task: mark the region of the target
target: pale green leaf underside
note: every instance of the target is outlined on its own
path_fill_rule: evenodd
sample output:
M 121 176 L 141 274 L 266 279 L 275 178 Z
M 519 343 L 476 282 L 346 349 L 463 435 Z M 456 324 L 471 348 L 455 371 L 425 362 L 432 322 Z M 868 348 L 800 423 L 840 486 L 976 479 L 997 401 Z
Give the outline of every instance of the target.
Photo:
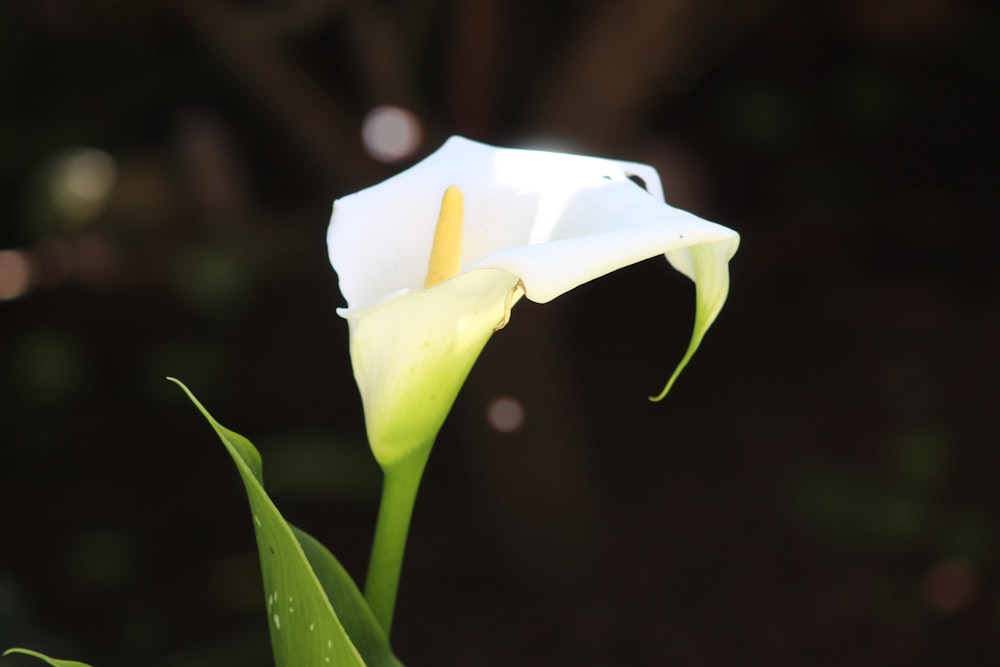
M 16 654 L 21 654 L 37 658 L 48 664 L 52 667 L 91 667 L 90 665 L 78 661 L 54 659 L 35 651 L 22 648 L 10 648 L 1 655 L 6 656 Z
M 260 454 L 248 440 L 218 423 L 183 384 L 173 378 L 209 422 L 233 458 L 248 494 L 261 563 L 269 628 L 276 667 L 401 667 L 401 663 L 393 656 L 385 636 L 353 581 L 336 559 L 316 540 L 287 523 L 263 489 Z
M 698 348 L 707 331 L 715 320 L 724 305 L 728 295 L 730 282 L 728 264 L 738 245 L 738 236 L 723 242 L 697 245 L 667 254 L 673 265 L 695 282 L 696 290 L 696 307 L 694 324 L 688 348 L 663 389 L 658 395 L 649 398 L 653 401 L 660 401 L 666 396 Z

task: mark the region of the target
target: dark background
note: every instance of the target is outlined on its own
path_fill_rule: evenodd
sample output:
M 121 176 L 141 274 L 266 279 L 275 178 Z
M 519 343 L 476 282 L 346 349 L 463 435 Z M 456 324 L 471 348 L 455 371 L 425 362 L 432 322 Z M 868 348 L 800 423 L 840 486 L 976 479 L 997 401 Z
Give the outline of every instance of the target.
M 332 199 L 399 171 L 455 133 L 502 145 L 541 141 L 579 152 L 648 162 L 659 167 L 670 202 L 741 231 L 729 303 L 673 392 L 661 405 L 648 403 L 683 351 L 693 316 L 692 286 L 658 258 L 619 272 L 543 306 L 522 302 L 482 355 L 439 439 L 417 508 L 394 633 L 396 652 L 409 665 L 979 665 L 1000 660 L 1000 485 L 997 134 L 1000 33 L 995 10 L 964 0 L 619 0 L 615 2 L 348 0 L 151 2 L 26 0 L 0 4 L 0 337 L 0 646 L 24 645 L 110 667 L 268 666 L 270 656 L 249 513 L 232 463 L 206 423 L 163 376 L 180 376 L 224 424 L 249 436 L 263 452 L 268 490 L 289 519 L 316 535 L 361 578 L 373 525 L 380 474 L 367 451 L 335 276 L 326 259 L 325 234 Z M 359 134 L 365 113 L 385 103 L 415 111 L 426 132 L 416 154 L 391 166 L 368 157 Z M 98 148 L 115 170 L 108 191 L 91 202 L 59 199 L 57 174 L 71 150 Z M 498 433 L 484 419 L 488 404 L 502 394 L 521 401 L 527 420 L 516 434 Z

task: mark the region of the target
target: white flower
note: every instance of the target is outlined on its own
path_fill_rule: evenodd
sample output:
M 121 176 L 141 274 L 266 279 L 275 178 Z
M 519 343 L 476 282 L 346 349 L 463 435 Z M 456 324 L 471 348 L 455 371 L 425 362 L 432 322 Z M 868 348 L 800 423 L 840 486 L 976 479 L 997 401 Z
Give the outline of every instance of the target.
M 728 262 L 739 246 L 736 232 L 665 204 L 656 170 L 644 165 L 551 152 L 498 148 L 453 136 L 438 150 L 414 166 L 381 183 L 335 201 L 328 237 L 330 257 L 349 307 L 338 311 L 349 322 L 352 363 L 363 401 L 369 438 L 377 459 L 385 467 L 418 453 L 426 454 L 469 371 L 492 332 L 506 323 L 512 306 L 522 295 L 541 304 L 599 276 L 660 254 L 696 283 L 697 301 L 694 329 L 690 347 L 659 398 L 665 394 L 723 305 L 729 289 Z M 435 233 L 439 217 L 464 217 L 459 234 Z M 431 274 L 446 268 L 443 283 L 428 277 L 432 246 L 436 248 Z M 648 192 L 628 177 L 639 176 Z M 441 197 L 452 186 L 449 192 L 447 205 Z

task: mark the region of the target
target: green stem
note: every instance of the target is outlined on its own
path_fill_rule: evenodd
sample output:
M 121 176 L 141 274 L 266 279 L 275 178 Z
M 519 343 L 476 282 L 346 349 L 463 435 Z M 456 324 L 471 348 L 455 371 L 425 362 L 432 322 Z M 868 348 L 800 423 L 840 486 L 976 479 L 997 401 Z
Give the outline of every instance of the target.
M 417 449 L 426 453 L 415 459 L 402 460 L 384 468 L 383 488 L 365 586 L 365 597 L 376 618 L 388 637 L 390 633 L 407 537 L 417 492 L 431 446 Z

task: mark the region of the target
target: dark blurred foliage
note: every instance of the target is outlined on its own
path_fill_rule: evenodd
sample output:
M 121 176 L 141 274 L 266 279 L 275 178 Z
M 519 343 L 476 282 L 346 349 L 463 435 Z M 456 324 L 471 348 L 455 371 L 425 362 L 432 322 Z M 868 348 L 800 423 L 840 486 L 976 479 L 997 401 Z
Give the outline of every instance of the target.
M 13 0 L 0 4 L 0 292 L 0 646 L 25 645 L 107 666 L 270 665 L 250 520 L 236 472 L 208 426 L 164 376 L 183 378 L 222 422 L 254 439 L 263 453 L 269 490 L 289 519 L 318 536 L 361 578 L 373 525 L 379 475 L 366 450 L 334 274 L 326 260 L 325 233 L 331 199 L 393 174 L 455 132 L 498 144 L 532 142 L 655 164 L 672 202 L 742 231 L 729 304 L 673 393 L 663 404 L 647 403 L 684 349 L 693 301 L 691 286 L 659 259 L 616 273 L 545 306 L 523 303 L 486 349 L 438 442 L 417 510 L 395 629 L 396 650 L 409 665 L 967 665 L 1000 660 L 1000 492 L 996 386 L 1000 362 L 996 119 L 1000 38 L 996 10 L 965 0 L 467 2 L 314 0 L 149 2 Z M 364 114 L 386 103 L 413 110 L 425 131 L 416 153 L 395 165 L 372 160 L 360 139 Z M 520 400 L 527 420 L 513 435 L 492 430 L 484 415 L 498 395 Z

